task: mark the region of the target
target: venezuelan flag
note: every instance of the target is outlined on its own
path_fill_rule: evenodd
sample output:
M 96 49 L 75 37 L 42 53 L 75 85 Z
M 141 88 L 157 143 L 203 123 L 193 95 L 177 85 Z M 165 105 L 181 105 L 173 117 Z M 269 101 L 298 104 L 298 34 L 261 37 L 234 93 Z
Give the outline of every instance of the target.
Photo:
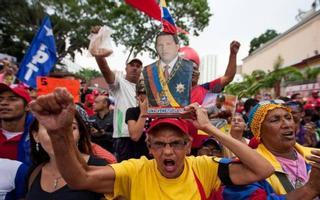
M 125 0 L 126 3 L 139 10 L 154 19 L 161 21 L 161 9 L 159 5 L 156 1 L 157 0 L 142 0 L 144 1 L 138 0 Z
M 177 32 L 177 28 L 173 19 L 166 5 L 166 4 L 165 0 L 160 0 L 160 4 L 162 9 L 162 19 L 163 31 L 166 32 L 174 34 L 178 33 Z
M 173 19 L 166 5 L 166 4 L 165 0 L 160 0 L 160 5 L 158 4 L 156 0 L 143 0 L 143 2 L 140 0 L 125 0 L 126 3 L 139 10 L 147 15 L 152 18 L 162 22 L 162 31 L 174 34 L 178 33 L 177 32 L 177 28 Z

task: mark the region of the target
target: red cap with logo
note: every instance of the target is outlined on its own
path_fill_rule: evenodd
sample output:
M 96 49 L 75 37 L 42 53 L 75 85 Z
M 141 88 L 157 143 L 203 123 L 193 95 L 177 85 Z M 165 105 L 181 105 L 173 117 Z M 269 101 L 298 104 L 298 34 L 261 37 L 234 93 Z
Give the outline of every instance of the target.
M 150 131 L 156 127 L 160 126 L 158 125 L 169 124 L 178 128 L 185 134 L 189 135 L 189 131 L 187 122 L 185 121 L 187 120 L 176 118 L 160 118 L 153 120 L 150 124 L 150 126 L 147 131 L 148 134 L 150 134 Z
M 22 86 L 24 85 L 15 84 L 11 84 L 10 86 L 3 83 L 0 83 L 0 93 L 6 91 L 10 91 L 17 95 L 18 96 L 22 98 L 28 103 L 32 100 L 30 96 L 28 91 L 27 91 L 26 87 Z

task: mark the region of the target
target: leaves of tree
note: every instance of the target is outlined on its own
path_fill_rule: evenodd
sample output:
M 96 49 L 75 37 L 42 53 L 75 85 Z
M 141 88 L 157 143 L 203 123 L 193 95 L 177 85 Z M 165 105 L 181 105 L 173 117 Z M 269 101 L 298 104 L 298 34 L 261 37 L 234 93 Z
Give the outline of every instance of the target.
M 30 44 L 34 35 L 38 29 L 42 19 L 46 14 L 50 15 L 53 26 L 57 49 L 60 60 L 68 55 L 73 59 L 76 51 L 82 52 L 82 49 L 87 48 L 89 42 L 87 38 L 92 25 L 109 25 L 114 31 L 112 37 L 116 45 L 124 45 L 131 54 L 136 55 L 140 52 L 145 51 L 150 52 L 154 57 L 154 37 L 161 29 L 160 23 L 157 22 L 124 3 L 122 0 L 41 0 L 2 0 L 0 6 L 1 10 L 0 15 L 0 52 L 16 56 L 20 61 Z M 193 35 L 198 35 L 209 23 L 209 19 L 211 15 L 207 0 L 199 0 L 195 1 L 183 0 L 167 0 L 168 7 L 177 25 L 188 32 Z M 188 37 L 185 35 L 179 35 L 184 44 L 188 44 Z
M 96 69 L 83 68 L 77 72 L 76 75 L 81 77 L 82 78 L 86 79 L 88 81 L 94 78 L 102 76 L 103 75 L 99 72 L 101 71 L 94 70 Z
M 268 29 L 267 31 L 266 29 L 266 32 L 257 37 L 255 37 L 255 38 L 251 40 L 250 44 L 249 55 L 254 51 L 260 47 L 261 45 L 266 43 L 274 38 L 280 34 L 276 32 L 276 31 L 272 29 Z

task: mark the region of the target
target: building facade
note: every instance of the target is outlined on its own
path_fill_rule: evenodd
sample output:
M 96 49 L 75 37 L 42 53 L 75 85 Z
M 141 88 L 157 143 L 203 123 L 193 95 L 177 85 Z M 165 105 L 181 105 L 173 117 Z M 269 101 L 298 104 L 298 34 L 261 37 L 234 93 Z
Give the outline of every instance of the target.
M 243 59 L 242 74 L 251 74 L 255 70 L 273 71 L 274 64 L 279 56 L 283 59 L 282 67 L 293 66 L 301 70 L 308 68 L 313 68 L 320 67 L 320 11 L 311 10 L 303 19 L 290 29 L 263 45 Z M 319 84 L 315 79 L 313 83 L 300 83 L 299 85 L 307 85 L 302 88 L 308 88 L 307 91 L 317 89 Z M 292 87 L 287 91 L 285 87 L 281 95 L 290 95 L 289 93 L 299 92 L 296 90 L 302 87 L 293 87 L 286 85 L 286 87 Z

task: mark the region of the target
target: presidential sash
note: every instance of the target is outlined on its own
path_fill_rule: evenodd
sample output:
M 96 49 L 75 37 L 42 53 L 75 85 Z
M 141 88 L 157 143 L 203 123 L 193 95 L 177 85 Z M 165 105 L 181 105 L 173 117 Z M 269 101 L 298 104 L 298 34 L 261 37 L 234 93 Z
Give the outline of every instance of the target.
M 159 61 L 147 66 L 143 69 L 143 73 L 147 96 L 149 102 L 149 106 L 154 107 L 182 107 L 186 106 L 190 104 L 191 81 L 193 68 L 191 62 L 183 59 L 179 58 L 175 64 L 167 81 L 164 76 L 163 69 L 159 65 Z

